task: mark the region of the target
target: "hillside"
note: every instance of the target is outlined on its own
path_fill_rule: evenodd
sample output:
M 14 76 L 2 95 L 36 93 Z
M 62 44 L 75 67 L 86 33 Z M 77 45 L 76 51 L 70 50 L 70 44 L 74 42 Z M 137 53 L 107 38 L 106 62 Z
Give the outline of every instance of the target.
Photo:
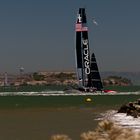
M 140 85 L 140 72 L 101 72 L 101 76 L 103 80 L 104 79 L 110 76 L 115 76 L 124 77 L 125 78 L 130 79 L 134 86 L 135 85 Z
M 55 85 L 65 85 L 78 84 L 77 78 L 75 72 L 50 72 L 44 71 L 46 72 L 40 72 L 28 73 L 21 75 L 13 75 L 7 74 L 7 85 L 12 85 L 16 86 L 21 85 Z M 140 85 L 140 72 L 135 73 L 133 72 L 101 72 L 101 78 L 105 86 L 106 85 L 112 85 L 121 86 L 136 85 Z M 5 79 L 4 74 L 2 75 L 1 73 L 0 78 L 0 86 L 5 86 Z
M 117 86 L 128 86 L 132 85 L 131 79 L 130 81 L 129 79 L 118 76 L 110 76 L 104 79 L 103 80 L 103 85 L 106 86 L 112 86 L 110 85 Z

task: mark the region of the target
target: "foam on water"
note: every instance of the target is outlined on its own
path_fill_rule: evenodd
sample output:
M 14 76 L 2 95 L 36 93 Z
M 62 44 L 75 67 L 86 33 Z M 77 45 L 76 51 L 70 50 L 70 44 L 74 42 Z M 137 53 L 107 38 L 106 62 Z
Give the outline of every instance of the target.
M 100 92 L 96 93 L 92 93 L 86 92 L 88 93 L 84 92 L 78 92 L 78 93 L 73 91 L 68 93 L 64 91 L 43 91 L 41 92 L 0 92 L 0 96 L 18 96 L 16 95 L 21 96 L 72 96 L 87 95 L 99 95 L 103 96 L 108 95 L 116 95 L 114 96 L 121 95 L 132 95 L 130 94 L 136 95 L 140 95 L 140 91 L 136 92 L 122 92 L 114 94 L 115 93 L 102 93 Z
M 140 131 L 140 116 L 139 118 L 135 118 L 131 116 L 128 116 L 124 113 L 117 113 L 117 111 L 113 110 L 109 111 L 106 111 L 108 112 L 101 114 L 101 117 L 95 120 L 102 120 L 106 119 L 111 121 L 118 125 L 120 125 L 120 126 L 134 129 L 136 131 Z
M 63 95 L 64 93 L 64 91 L 47 91 L 43 92 L 0 92 L 0 96 L 53 96 L 61 94 Z

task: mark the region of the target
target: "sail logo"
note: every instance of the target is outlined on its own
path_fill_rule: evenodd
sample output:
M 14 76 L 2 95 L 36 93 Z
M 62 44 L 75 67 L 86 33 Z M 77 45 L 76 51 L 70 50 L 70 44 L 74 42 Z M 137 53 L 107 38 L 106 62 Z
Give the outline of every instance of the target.
M 83 43 L 83 54 L 84 64 L 85 70 L 85 74 L 88 74 L 86 75 L 90 74 L 90 62 L 89 53 L 89 49 L 88 40 L 87 39 L 82 41 Z
M 78 14 L 78 22 L 81 23 L 82 22 L 82 18 L 80 14 Z

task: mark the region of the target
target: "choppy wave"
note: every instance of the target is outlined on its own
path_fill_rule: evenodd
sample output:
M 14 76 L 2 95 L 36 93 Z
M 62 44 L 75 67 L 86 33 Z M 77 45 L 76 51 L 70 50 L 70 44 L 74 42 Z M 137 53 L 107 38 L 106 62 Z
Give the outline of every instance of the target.
M 72 96 L 87 95 L 105 95 L 103 96 L 108 95 L 133 95 L 131 94 L 136 95 L 140 95 L 140 91 L 136 92 L 122 92 L 114 94 L 115 93 L 100 93 L 102 92 L 98 93 L 80 92 L 73 91 L 69 92 L 63 91 L 44 91 L 40 92 L 0 92 L 0 96 Z
M 65 93 L 62 91 L 47 91 L 45 92 L 0 92 L 0 96 L 52 96 L 50 95 L 55 96 L 63 94 L 62 95 Z
M 124 113 L 116 113 L 118 112 L 113 110 L 111 111 L 107 111 L 106 113 L 102 114 L 101 113 L 101 117 L 95 120 L 102 120 L 106 119 L 112 121 L 118 125 L 122 126 L 123 127 L 131 128 L 137 131 L 140 131 L 140 116 L 139 118 L 135 118 L 131 116 L 128 116 Z
M 46 92 L 0 92 L 0 96 L 77 96 L 84 95 L 82 96 L 87 95 L 96 95 L 98 94 L 90 93 L 77 93 L 79 94 L 75 93 L 66 93 L 63 91 L 48 91 Z

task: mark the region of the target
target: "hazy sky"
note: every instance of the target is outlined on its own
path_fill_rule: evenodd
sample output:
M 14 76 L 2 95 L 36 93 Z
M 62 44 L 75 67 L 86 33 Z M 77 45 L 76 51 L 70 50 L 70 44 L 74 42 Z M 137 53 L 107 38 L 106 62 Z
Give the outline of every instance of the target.
M 90 48 L 92 52 L 94 50 L 99 67 L 101 71 L 140 71 L 140 0 L 0 0 L 0 72 L 17 73 L 20 66 L 24 67 L 26 72 L 50 70 L 75 70 L 75 46 L 74 42 L 75 36 L 75 23 L 77 12 L 79 7 L 86 7 L 88 19 L 89 32 Z M 94 16 L 99 25 L 95 26 L 92 21 Z

